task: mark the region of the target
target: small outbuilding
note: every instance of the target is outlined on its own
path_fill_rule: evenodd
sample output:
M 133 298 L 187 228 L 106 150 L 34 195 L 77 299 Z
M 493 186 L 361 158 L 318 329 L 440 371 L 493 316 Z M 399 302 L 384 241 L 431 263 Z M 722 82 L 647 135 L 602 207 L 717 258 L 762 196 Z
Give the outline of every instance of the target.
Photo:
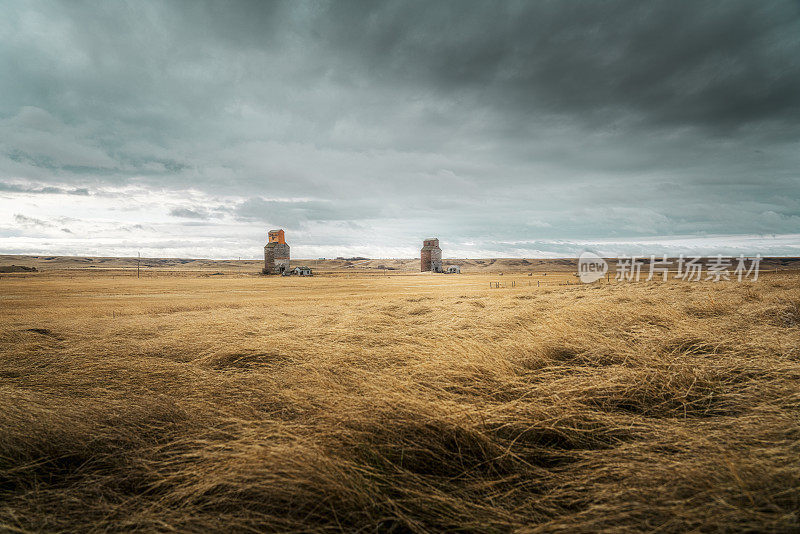
M 451 265 L 447 267 L 445 272 L 448 274 L 459 274 L 461 273 L 460 268 L 459 266 L 455 265 Z
M 300 276 L 312 276 L 312 270 L 310 267 L 306 266 L 296 266 L 292 271 L 293 274 Z

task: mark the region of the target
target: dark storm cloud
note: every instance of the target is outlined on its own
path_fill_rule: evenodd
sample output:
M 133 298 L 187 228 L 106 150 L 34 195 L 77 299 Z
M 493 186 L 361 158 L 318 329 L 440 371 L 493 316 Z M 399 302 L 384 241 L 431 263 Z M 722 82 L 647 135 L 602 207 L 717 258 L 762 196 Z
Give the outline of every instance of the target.
M 25 216 L 21 214 L 15 214 L 14 219 L 19 225 L 29 227 L 49 227 L 53 226 L 52 224 L 40 219 L 32 217 Z
M 381 210 L 377 207 L 368 203 L 347 201 L 335 203 L 328 201 L 274 201 L 256 197 L 248 199 L 235 207 L 233 211 L 237 218 L 247 221 L 258 221 L 278 226 L 282 225 L 292 229 L 299 228 L 303 223 L 373 219 L 381 216 Z
M 800 4 L 793 2 L 616 1 L 606 2 L 410 2 L 6 2 L 0 10 L 0 193 L 92 194 L 92 198 L 127 198 L 126 187 L 144 188 L 154 195 L 193 190 L 209 196 L 215 208 L 168 204 L 163 213 L 175 217 L 211 221 L 222 219 L 303 229 L 315 223 L 347 222 L 361 229 L 381 222 L 409 233 L 434 231 L 455 240 L 536 240 L 717 233 L 797 233 L 800 210 Z
M 169 214 L 174 217 L 196 219 L 206 220 L 210 218 L 209 212 L 203 208 L 174 208 L 170 210 Z
M 71 188 L 67 189 L 59 187 L 47 186 L 40 186 L 22 185 L 0 181 L 0 192 L 24 193 L 43 194 L 63 194 L 89 196 L 89 190 L 85 188 Z
M 740 126 L 755 120 L 796 118 L 800 105 L 800 64 L 797 60 L 800 4 L 793 2 L 763 4 L 755 2 L 620 2 L 499 2 L 415 4 L 414 10 L 408 4 L 384 3 L 349 4 L 351 10 L 331 9 L 331 19 L 323 27 L 338 49 L 344 49 L 361 58 L 360 64 L 388 79 L 427 84 L 459 96 L 472 92 L 479 101 L 528 113 L 559 112 L 606 120 L 624 111 L 634 114 L 637 120 L 655 123 L 681 123 L 720 129 Z M 363 21 L 359 32 L 352 32 L 352 21 Z

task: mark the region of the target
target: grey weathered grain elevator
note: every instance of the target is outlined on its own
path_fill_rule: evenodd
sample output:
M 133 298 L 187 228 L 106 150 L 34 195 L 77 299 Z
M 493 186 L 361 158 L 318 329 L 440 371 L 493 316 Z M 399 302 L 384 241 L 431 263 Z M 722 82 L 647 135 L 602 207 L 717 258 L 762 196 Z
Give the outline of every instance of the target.
M 262 272 L 265 274 L 282 274 L 289 270 L 290 256 L 290 247 L 285 241 L 284 231 L 281 229 L 277 230 L 270 230 L 268 233 L 268 242 L 264 248 L 264 268 Z
M 421 250 L 421 272 L 429 271 L 437 273 L 442 272 L 442 252 L 439 246 L 439 241 L 437 237 L 423 240 L 423 246 Z

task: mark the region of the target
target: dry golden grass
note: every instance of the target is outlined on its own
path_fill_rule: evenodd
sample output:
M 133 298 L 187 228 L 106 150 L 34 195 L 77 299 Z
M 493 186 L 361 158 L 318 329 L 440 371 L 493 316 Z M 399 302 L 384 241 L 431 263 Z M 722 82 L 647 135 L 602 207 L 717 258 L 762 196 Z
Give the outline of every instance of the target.
M 758 283 L 652 283 L 538 287 L 521 275 L 515 288 L 488 289 L 488 275 L 315 277 L 310 279 L 233 276 L 113 276 L 53 273 L 5 276 L 0 281 L 0 531 L 431 531 L 442 530 L 548 532 L 798 531 L 800 520 L 800 277 L 792 273 L 764 276 Z

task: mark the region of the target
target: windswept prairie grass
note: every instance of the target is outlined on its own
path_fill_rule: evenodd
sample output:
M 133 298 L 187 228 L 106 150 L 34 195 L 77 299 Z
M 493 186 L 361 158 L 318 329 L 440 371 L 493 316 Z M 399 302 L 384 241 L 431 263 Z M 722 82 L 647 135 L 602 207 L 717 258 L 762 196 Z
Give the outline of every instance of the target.
M 800 278 L 792 273 L 768 276 L 755 283 L 654 283 L 538 287 L 522 277 L 515 288 L 488 289 L 488 276 L 405 276 L 296 279 L 230 276 L 133 278 L 49 273 L 0 279 L 0 531 L 222 531 L 484 531 L 489 532 L 748 531 L 791 532 L 800 528 Z

